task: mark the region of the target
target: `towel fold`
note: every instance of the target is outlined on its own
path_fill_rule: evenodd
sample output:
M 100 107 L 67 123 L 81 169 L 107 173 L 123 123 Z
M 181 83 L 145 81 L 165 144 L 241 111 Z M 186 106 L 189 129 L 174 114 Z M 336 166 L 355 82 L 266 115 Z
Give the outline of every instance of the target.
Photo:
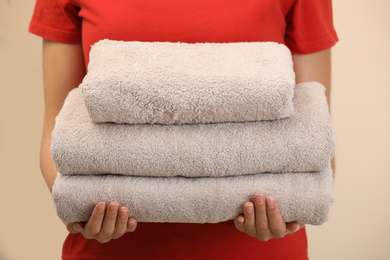
M 90 118 L 78 88 L 72 90 L 66 99 L 62 109 L 56 118 L 55 127 L 52 136 L 51 152 L 57 171 L 63 174 L 118 174 L 140 176 L 179 176 L 196 177 L 209 176 L 213 177 L 251 174 L 263 172 L 314 172 L 324 170 L 332 156 L 335 143 L 335 137 L 330 118 L 324 87 L 318 82 L 298 84 L 295 89 L 294 104 L 295 113 L 291 117 L 279 120 L 238 123 L 229 123 L 186 125 L 135 125 L 107 123 L 103 124 L 94 124 Z
M 92 46 L 88 71 L 80 87 L 91 118 L 95 123 L 108 122 L 138 124 L 187 124 L 268 120 L 284 118 L 292 115 L 293 111 L 292 99 L 295 82 L 291 53 L 285 45 L 273 42 L 198 43 L 166 42 L 151 42 L 102 40 Z
M 140 222 L 167 222 L 190 223 L 215 223 L 233 219 L 242 213 L 243 204 L 254 196 L 258 192 L 275 198 L 280 208 L 284 222 L 297 221 L 313 225 L 320 225 L 327 221 L 329 208 L 333 204 L 332 181 L 332 170 L 329 168 L 322 172 L 316 173 L 291 173 L 277 174 L 267 173 L 241 176 L 213 178 L 159 177 L 140 177 L 113 175 L 58 175 L 54 185 L 52 194 L 57 213 L 63 222 L 75 222 L 88 220 L 96 204 L 102 201 L 107 203 L 114 201 L 129 208 L 130 215 Z

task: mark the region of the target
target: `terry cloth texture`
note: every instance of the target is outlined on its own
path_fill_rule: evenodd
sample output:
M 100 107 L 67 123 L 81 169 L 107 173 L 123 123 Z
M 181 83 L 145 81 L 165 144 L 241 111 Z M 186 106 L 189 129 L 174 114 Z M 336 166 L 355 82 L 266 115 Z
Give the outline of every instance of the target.
M 245 202 L 253 199 L 254 193 L 261 192 L 276 199 L 285 222 L 297 221 L 313 225 L 320 225 L 327 221 L 329 208 L 333 204 L 332 181 L 332 171 L 330 167 L 319 173 L 287 173 L 281 174 L 265 173 L 241 176 L 212 178 L 203 177 L 199 178 L 173 177 L 142 177 L 115 175 L 57 175 L 52 194 L 58 216 L 65 222 L 87 221 L 97 203 L 102 201 L 107 203 L 114 201 L 129 208 L 130 215 L 140 222 L 168 222 L 191 223 L 216 223 L 236 218 L 242 211 L 242 207 Z
M 198 43 L 120 41 L 102 40 L 92 46 L 88 71 L 80 87 L 91 118 L 96 123 L 106 122 L 140 124 L 185 124 L 252 121 L 278 119 L 291 116 L 293 112 L 292 100 L 295 78 L 290 50 L 285 45 L 273 42 Z
M 62 109 L 57 117 L 52 135 L 51 154 L 54 160 L 57 171 L 63 174 L 118 174 L 138 176 L 162 176 L 211 177 L 240 175 L 264 172 L 315 172 L 324 170 L 333 155 L 335 139 L 324 88 L 321 84 L 314 82 L 298 84 L 295 89 L 294 102 L 294 115 L 288 118 L 278 120 L 249 122 L 187 125 L 136 125 L 107 123 L 95 125 L 90 118 L 78 87 L 72 90 L 65 101 Z

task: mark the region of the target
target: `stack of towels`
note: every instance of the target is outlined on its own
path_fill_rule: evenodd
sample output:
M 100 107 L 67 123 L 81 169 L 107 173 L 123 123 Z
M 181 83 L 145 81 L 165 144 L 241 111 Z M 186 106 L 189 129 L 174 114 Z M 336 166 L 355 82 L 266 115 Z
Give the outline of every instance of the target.
M 308 82 L 295 85 L 295 77 L 290 50 L 285 45 L 272 42 L 242 42 L 232 43 L 130 42 L 103 40 L 92 46 L 87 74 L 80 86 L 69 93 L 59 114 L 56 118 L 52 139 L 51 151 L 58 173 L 52 193 L 57 213 L 63 222 L 87 221 L 97 203 L 116 201 L 129 208 L 130 215 L 140 222 L 214 223 L 233 219 L 242 213 L 243 204 L 258 192 L 274 197 L 280 208 L 284 221 L 297 221 L 318 226 L 327 221 L 329 209 L 333 202 L 331 161 L 335 144 L 335 137 L 324 88 L 319 82 Z

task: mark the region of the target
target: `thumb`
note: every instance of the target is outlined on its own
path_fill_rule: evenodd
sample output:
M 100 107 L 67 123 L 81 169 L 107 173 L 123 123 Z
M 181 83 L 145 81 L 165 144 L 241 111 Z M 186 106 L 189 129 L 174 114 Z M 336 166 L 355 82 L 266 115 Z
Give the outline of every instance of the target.
M 295 222 L 291 222 L 287 223 L 287 227 L 286 225 L 287 230 L 291 233 L 295 232 L 299 230 L 301 226 L 299 223 L 294 221 Z
M 71 233 L 79 233 L 83 231 L 84 229 L 84 224 L 80 222 L 76 222 L 74 223 L 65 223 L 67 230 Z

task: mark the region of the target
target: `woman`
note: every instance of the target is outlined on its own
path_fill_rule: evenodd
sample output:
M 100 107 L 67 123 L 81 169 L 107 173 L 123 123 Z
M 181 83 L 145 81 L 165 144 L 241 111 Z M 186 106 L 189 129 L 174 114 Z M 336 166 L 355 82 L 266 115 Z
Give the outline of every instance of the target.
M 51 136 L 56 116 L 59 112 L 69 91 L 78 86 L 86 73 L 91 45 L 101 39 L 145 41 L 218 42 L 272 41 L 286 44 L 292 52 L 296 82 L 317 81 L 325 85 L 329 103 L 330 87 L 331 47 L 338 41 L 337 36 L 333 28 L 331 0 L 251 0 L 245 1 L 223 0 L 169 0 L 165 1 L 151 0 L 108 1 L 100 0 L 91 1 L 79 0 L 37 0 L 36 6 L 29 31 L 43 37 L 43 61 L 45 108 L 44 125 L 41 147 L 41 169 L 50 192 L 57 174 L 50 152 Z M 255 204 L 248 202 L 243 205 L 244 213 L 234 220 L 216 224 L 142 223 L 137 223 L 126 208 L 113 201 L 107 206 L 103 203 L 97 204 L 88 223 L 66 223 L 69 234 L 64 244 L 63 259 L 148 259 L 152 258 L 165 259 L 307 259 L 307 245 L 305 229 L 302 223 L 284 223 L 276 203 L 272 198 L 265 199 L 262 194 L 255 194 Z

